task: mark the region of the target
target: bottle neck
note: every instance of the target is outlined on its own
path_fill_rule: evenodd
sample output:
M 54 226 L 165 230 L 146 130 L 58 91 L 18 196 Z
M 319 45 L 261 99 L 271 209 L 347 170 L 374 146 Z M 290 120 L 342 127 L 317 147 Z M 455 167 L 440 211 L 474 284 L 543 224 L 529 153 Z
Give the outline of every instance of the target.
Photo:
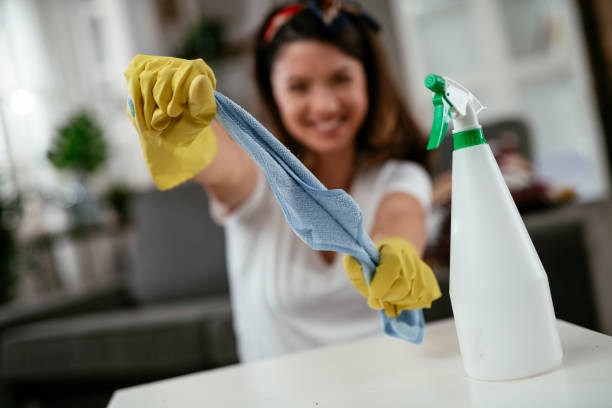
M 483 135 L 482 128 L 475 128 L 477 129 L 472 129 L 458 132 L 453 134 L 454 150 L 458 150 L 463 148 L 481 144 L 485 144 L 487 143 Z

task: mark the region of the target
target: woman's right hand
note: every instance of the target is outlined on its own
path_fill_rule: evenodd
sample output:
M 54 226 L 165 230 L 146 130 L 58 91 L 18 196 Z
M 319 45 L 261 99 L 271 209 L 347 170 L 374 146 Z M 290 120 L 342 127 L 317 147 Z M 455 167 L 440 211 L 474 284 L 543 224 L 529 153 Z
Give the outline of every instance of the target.
M 141 144 L 147 165 L 155 183 L 162 191 L 171 188 L 193 177 L 209 165 L 217 153 L 217 140 L 209 126 L 216 113 L 214 94 L 216 83 L 213 72 L 203 60 L 186 60 L 168 57 L 137 55 L 132 60 L 125 74 L 129 92 L 127 112 L 140 137 Z

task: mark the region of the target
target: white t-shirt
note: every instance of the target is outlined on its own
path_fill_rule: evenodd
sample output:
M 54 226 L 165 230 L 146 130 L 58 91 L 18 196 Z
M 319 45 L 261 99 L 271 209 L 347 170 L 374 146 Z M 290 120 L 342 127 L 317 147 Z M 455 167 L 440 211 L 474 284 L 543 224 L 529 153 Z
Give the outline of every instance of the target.
M 372 335 L 381 332 L 381 318 L 378 312 L 370 309 L 366 301 L 351 283 L 343 269 L 342 254 L 336 254 L 333 263 L 327 265 L 319 252 L 312 250 L 291 230 L 268 184 L 263 171 L 258 168 L 257 185 L 248 200 L 228 215 L 220 203 L 213 201 L 211 207 L 213 218 L 225 227 L 226 251 L 233 316 L 239 356 L 242 361 L 250 361 Z M 351 195 L 363 212 L 366 231 L 371 231 L 376 211 L 383 197 L 392 192 L 406 192 L 417 198 L 425 209 L 429 209 L 431 202 L 431 180 L 423 168 L 413 162 L 390 160 L 382 165 L 358 172 L 351 188 Z

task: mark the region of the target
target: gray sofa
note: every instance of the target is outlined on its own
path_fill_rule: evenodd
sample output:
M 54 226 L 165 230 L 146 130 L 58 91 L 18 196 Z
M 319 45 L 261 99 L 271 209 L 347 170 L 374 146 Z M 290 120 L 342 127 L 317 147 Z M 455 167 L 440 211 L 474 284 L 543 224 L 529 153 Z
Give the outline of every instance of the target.
M 132 207 L 133 225 L 130 234 L 130 250 L 133 268 L 116 285 L 79 295 L 51 298 L 33 305 L 15 305 L 0 309 L 0 382 L 0 406 L 7 408 L 13 406 L 104 406 L 115 388 L 216 367 L 237 362 L 225 265 L 223 230 L 209 218 L 206 194 L 199 186 L 189 183 L 170 191 L 162 192 L 154 191 L 141 194 L 134 200 Z

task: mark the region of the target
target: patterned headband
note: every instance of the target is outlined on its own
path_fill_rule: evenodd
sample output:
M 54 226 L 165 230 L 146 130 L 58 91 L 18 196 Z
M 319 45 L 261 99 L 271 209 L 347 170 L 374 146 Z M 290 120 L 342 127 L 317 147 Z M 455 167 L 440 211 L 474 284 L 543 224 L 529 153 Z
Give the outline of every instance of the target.
M 291 3 L 286 6 L 279 9 L 270 19 L 264 31 L 262 42 L 267 45 L 270 44 L 278 31 L 285 24 L 296 14 L 301 11 L 308 8 L 312 10 L 321 20 L 326 26 L 335 31 L 339 31 L 344 27 L 345 19 L 345 12 L 358 16 L 375 32 L 379 31 L 380 26 L 376 20 L 362 9 L 359 5 L 353 2 L 328 0 L 321 1 L 311 0 L 308 5 L 301 3 Z

